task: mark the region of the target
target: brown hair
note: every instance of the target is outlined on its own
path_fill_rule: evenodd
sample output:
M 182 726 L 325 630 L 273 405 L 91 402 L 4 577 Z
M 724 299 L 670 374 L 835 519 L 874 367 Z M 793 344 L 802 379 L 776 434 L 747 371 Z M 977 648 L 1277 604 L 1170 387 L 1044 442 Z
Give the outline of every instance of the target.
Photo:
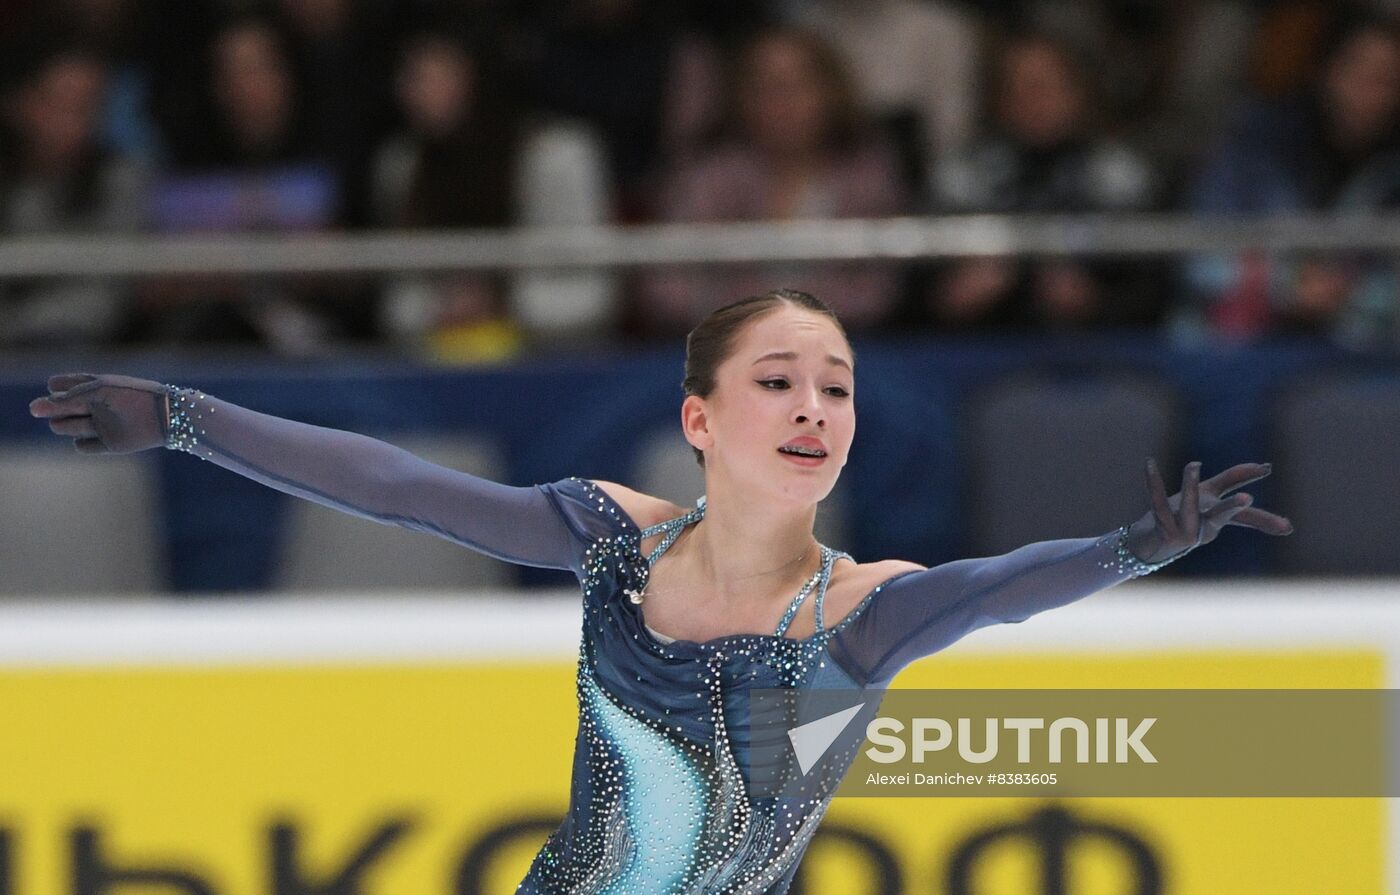
M 731 356 L 737 336 L 749 322 L 758 319 L 785 304 L 828 317 L 845 339 L 854 364 L 855 354 L 845 330 L 835 313 L 825 302 L 808 293 L 791 289 L 775 289 L 765 294 L 741 299 L 714 310 L 687 335 L 686 348 L 685 376 L 681 384 L 684 394 L 707 398 L 715 389 L 717 369 Z M 701 450 L 692 446 L 698 464 L 704 468 L 704 456 Z

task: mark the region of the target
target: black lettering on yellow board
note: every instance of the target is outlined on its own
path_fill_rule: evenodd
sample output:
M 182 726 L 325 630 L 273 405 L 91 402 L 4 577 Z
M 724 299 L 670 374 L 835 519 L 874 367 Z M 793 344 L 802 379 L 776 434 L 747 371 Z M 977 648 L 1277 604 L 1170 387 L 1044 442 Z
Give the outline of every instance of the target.
M 119 867 L 109 862 L 102 852 L 99 831 L 93 826 L 79 825 L 72 829 L 69 836 L 73 868 L 73 895 L 108 895 L 130 884 L 142 884 L 161 887 L 169 891 L 171 895 L 215 895 L 215 889 L 204 879 L 191 871 L 174 867 L 138 866 Z
M 281 821 L 274 824 L 269 831 L 273 889 L 273 895 L 360 895 L 367 890 L 359 883 L 374 863 L 382 857 L 396 841 L 405 836 L 415 825 L 410 819 L 398 818 L 381 824 L 331 879 L 319 883 L 309 881 L 300 865 L 298 854 L 299 828 L 291 822 Z
M 866 885 L 859 891 L 877 895 L 899 895 L 905 891 L 904 878 L 896 855 L 875 837 L 859 829 L 827 820 L 817 831 L 808 850 L 808 854 L 822 849 L 824 845 L 838 842 L 863 854 L 867 860 L 867 872 Z M 789 895 L 806 895 L 807 890 L 804 869 L 808 864 L 801 864 L 789 890 Z
M 487 829 L 464 851 L 455 875 L 454 895 L 487 895 L 487 886 L 496 859 L 521 842 L 534 844 L 560 826 L 562 818 L 558 815 L 532 814 L 503 821 Z M 903 874 L 895 854 L 875 837 L 858 829 L 837 823 L 828 822 L 817 830 L 809 850 L 820 850 L 824 844 L 839 843 L 864 855 L 868 875 L 866 886 L 859 891 L 873 895 L 900 895 L 904 890 Z M 800 868 L 789 891 L 790 895 L 804 895 L 807 890 Z
M 486 887 L 494 861 L 497 856 L 518 842 L 537 843 L 560 826 L 561 816 L 541 813 L 525 815 L 501 822 L 490 828 L 467 848 L 459 861 L 454 877 L 454 895 L 486 895 Z
M 977 829 L 956 845 L 949 859 L 942 891 L 950 895 L 976 895 L 971 882 L 991 847 L 1009 840 L 1024 843 L 1038 854 L 1041 873 L 1038 887 L 1027 895 L 1070 895 L 1067 855 L 1072 844 L 1093 840 L 1105 842 L 1127 857 L 1132 874 L 1125 882 L 1124 895 L 1162 895 L 1163 867 L 1152 846 L 1134 831 L 1105 822 L 1085 818 L 1056 804 L 1038 809 L 1024 819 Z M 372 895 L 364 881 L 373 866 L 415 827 L 413 820 L 392 817 L 379 823 L 338 870 L 320 872 L 314 881 L 301 866 L 299 855 L 300 826 L 283 819 L 268 827 L 268 895 Z M 163 889 L 162 895 L 220 895 L 200 870 L 167 859 L 159 863 L 118 861 L 104 852 L 100 829 L 92 823 L 78 823 L 68 833 L 72 866 L 72 895 L 121 895 L 133 883 Z M 497 861 L 520 845 L 538 844 L 561 824 L 561 815 L 542 812 L 505 817 L 465 844 L 454 872 L 452 895 L 484 895 Z M 906 869 L 895 852 L 877 837 L 855 827 L 828 821 L 815 834 L 809 853 L 834 844 L 863 856 L 861 895 L 905 895 Z M 14 854 L 18 833 L 0 826 L 0 895 L 20 895 Z M 790 890 L 791 895 L 805 895 L 811 886 L 800 867 Z
M 11 860 L 11 844 L 12 836 L 9 830 L 0 827 L 0 895 L 13 895 L 16 886 L 14 878 Z
M 1160 895 L 1163 889 L 1163 873 L 1160 863 L 1148 843 L 1132 831 L 1106 823 L 1081 819 L 1063 807 L 1053 805 L 1036 810 L 1027 820 L 991 826 L 973 833 L 956 846 L 949 864 L 945 889 L 949 895 L 975 895 L 972 885 L 973 874 L 991 846 L 1007 840 L 1026 842 L 1036 851 L 1040 860 L 1041 877 L 1039 887 L 1031 895 L 1073 895 L 1068 888 L 1067 855 L 1069 847 L 1077 841 L 1096 839 L 1105 841 L 1125 854 L 1133 871 L 1123 895 Z

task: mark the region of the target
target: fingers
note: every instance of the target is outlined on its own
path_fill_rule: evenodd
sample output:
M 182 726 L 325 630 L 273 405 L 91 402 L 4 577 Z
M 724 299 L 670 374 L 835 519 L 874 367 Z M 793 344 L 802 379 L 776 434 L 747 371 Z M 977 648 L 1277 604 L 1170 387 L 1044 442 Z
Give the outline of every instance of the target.
M 51 393 L 58 393 L 65 392 L 77 385 L 87 382 L 93 381 L 97 378 L 94 374 L 82 373 L 69 373 L 52 376 L 48 380 L 48 388 Z
M 91 416 L 71 416 L 52 419 L 49 422 L 49 427 L 53 434 L 78 438 L 90 438 L 97 437 L 93 419 Z
M 1219 497 L 1223 497 L 1236 489 L 1260 480 L 1268 476 L 1273 469 L 1270 463 L 1245 463 L 1235 465 L 1203 482 L 1202 489 Z
M 1290 520 L 1284 517 L 1253 506 L 1253 497 L 1247 494 L 1241 493 L 1222 501 L 1204 515 L 1212 524 L 1225 525 L 1236 525 L 1255 529 L 1276 536 L 1292 534 L 1294 528 Z M 1272 473 L 1271 463 L 1246 463 L 1236 465 L 1211 478 L 1201 486 L 1210 489 L 1223 498 L 1236 489 L 1260 480 Z
M 1286 518 L 1258 508 L 1250 507 L 1234 515 L 1226 524 L 1243 526 L 1255 529 L 1271 535 L 1282 536 L 1291 534 L 1294 530 L 1292 523 Z
M 49 396 L 37 398 L 30 402 L 29 409 L 31 416 L 41 418 L 84 416 L 89 413 L 89 404 L 80 396 L 76 398 L 64 396 Z
M 68 373 L 51 376 L 47 382 L 50 394 L 33 400 L 28 406 L 32 417 L 41 418 L 77 416 L 88 414 L 88 410 L 84 402 L 73 399 L 101 387 L 96 375 L 84 373 Z
M 1175 527 L 1175 522 L 1165 490 L 1164 485 L 1154 459 L 1148 458 L 1146 468 L 1147 487 L 1152 503 L 1152 510 L 1158 529 L 1164 533 L 1173 531 Z
M 1184 535 L 1192 541 L 1197 540 L 1200 530 L 1200 511 L 1199 500 L 1201 463 L 1196 460 L 1187 465 L 1183 478 L 1182 498 L 1180 508 L 1180 526 Z
M 1253 496 L 1247 493 L 1241 493 L 1222 500 L 1202 514 L 1202 522 L 1217 529 L 1227 524 L 1233 518 L 1253 504 Z

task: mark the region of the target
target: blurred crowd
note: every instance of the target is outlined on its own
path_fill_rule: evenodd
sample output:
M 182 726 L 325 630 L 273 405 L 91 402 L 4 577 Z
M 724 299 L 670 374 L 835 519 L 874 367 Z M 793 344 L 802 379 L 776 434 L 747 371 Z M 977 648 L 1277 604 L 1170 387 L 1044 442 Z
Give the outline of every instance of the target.
M 1389 17 L 1396 0 L 1362 3 L 1250 0 L 669 0 L 0 0 L 0 234 L 262 233 L 872 217 L 917 214 L 1185 211 L 1205 215 L 1378 212 L 1400 204 L 1400 27 Z M 537 340 L 674 339 L 720 303 L 782 285 L 814 292 L 836 308 L 852 333 L 1153 330 L 1181 339 L 1251 339 L 1287 332 L 1365 350 L 1400 344 L 1400 290 L 1394 257 L 1365 254 L 1258 254 L 1177 258 L 984 258 L 909 265 L 864 262 L 607 272 L 261 277 L 51 278 L 0 283 L 0 347 L 239 343 L 300 357 L 352 343 L 388 344 L 449 363 L 507 358 Z

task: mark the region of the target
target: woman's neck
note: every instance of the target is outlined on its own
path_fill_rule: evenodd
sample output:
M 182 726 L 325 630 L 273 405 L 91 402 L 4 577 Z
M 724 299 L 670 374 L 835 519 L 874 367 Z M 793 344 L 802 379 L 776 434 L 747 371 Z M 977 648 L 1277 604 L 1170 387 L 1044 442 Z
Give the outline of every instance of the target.
M 787 582 L 808 578 L 820 564 L 820 547 L 813 534 L 816 505 L 787 507 L 768 505 L 761 507 L 716 495 L 708 495 L 703 520 L 689 530 L 688 544 L 677 544 L 687 556 L 692 574 L 707 583 L 718 597 L 731 600 L 743 600 L 766 594 Z

